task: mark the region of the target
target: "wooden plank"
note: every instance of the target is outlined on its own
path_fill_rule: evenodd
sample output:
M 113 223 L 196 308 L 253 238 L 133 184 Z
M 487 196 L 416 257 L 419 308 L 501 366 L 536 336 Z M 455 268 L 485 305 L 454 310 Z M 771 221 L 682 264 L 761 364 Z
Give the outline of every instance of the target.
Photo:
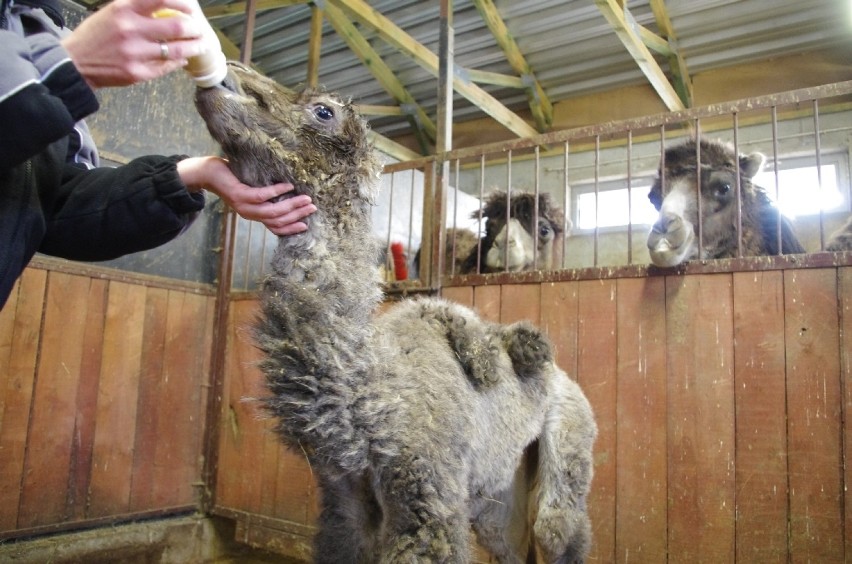
M 50 273 L 48 278 L 41 347 L 30 416 L 30 425 L 22 486 L 18 527 L 25 528 L 55 523 L 68 518 L 66 502 L 71 461 L 71 449 L 77 411 L 77 391 L 81 366 L 84 332 L 77 328 L 85 327 L 87 312 L 87 298 L 90 282 L 89 278 L 58 273 Z
M 616 480 L 615 551 L 604 560 L 612 562 L 665 562 L 667 551 L 667 432 L 665 278 L 618 279 L 617 328 L 617 379 Z
M 146 287 L 112 281 L 110 285 L 104 329 L 104 346 L 96 418 L 88 517 L 99 517 L 126 513 L 129 509 L 133 462 L 133 451 L 136 422 L 144 328 Z
M 0 313 L 0 461 L 0 530 L 6 531 L 16 529 L 23 476 L 26 446 L 28 438 L 28 425 L 34 389 L 47 275 L 45 270 L 26 269 L 17 282 L 9 300 Z
M 541 326 L 549 338 L 555 349 L 554 353 L 557 364 L 563 370 L 573 379 L 577 378 L 577 355 L 579 286 L 577 282 L 543 283 L 541 290 Z
M 506 324 L 513 323 L 522 320 L 531 321 L 535 326 L 539 326 L 541 314 L 541 299 L 540 284 L 511 284 L 502 286 L 500 305 L 500 322 Z
M 474 288 L 474 308 L 483 318 L 493 322 L 500 322 L 501 294 L 501 286 L 478 286 Z
M 100 373 L 103 350 L 103 341 L 105 314 L 109 281 L 102 279 L 91 279 L 86 304 L 86 321 L 83 330 L 82 356 L 80 366 L 80 378 L 77 393 L 77 402 L 75 426 L 73 436 L 67 505 L 72 518 L 78 520 L 85 518 L 88 500 L 89 484 L 93 460 L 93 449 L 95 430 L 95 417 L 100 379 Z
M 203 430 L 197 425 L 205 408 L 201 401 L 201 386 L 204 376 L 202 370 L 208 353 L 204 348 L 206 338 L 207 298 L 200 296 L 170 290 L 168 297 L 168 313 L 163 354 L 163 364 L 164 370 L 159 389 L 159 403 L 160 415 L 157 421 L 158 440 L 154 480 L 153 500 L 157 508 L 190 504 L 194 501 L 195 485 L 200 478 L 201 437 Z
M 222 445 L 220 452 L 219 479 L 223 481 L 220 490 L 222 497 L 217 499 L 217 503 L 227 501 L 227 507 L 238 509 L 255 510 L 259 503 L 260 490 L 259 485 L 262 475 L 260 466 L 257 462 L 262 455 L 263 441 L 263 432 L 257 418 L 255 408 L 246 403 L 243 398 L 257 396 L 260 374 L 254 365 L 259 358 L 259 352 L 251 343 L 250 328 L 258 311 L 257 301 L 232 301 L 231 308 L 232 320 L 229 327 L 226 390 L 222 405 L 224 413 L 222 421 L 223 428 L 219 438 Z
M 276 503 L 275 516 L 304 525 L 313 525 L 316 515 L 312 515 L 312 505 L 314 501 L 311 496 L 316 487 L 312 470 L 304 454 L 286 449 L 276 440 L 279 447 L 279 461 L 275 497 Z
M 838 306 L 836 269 L 787 270 L 784 277 L 785 291 L 785 337 L 786 341 L 790 508 L 790 543 L 792 561 L 841 562 L 844 558 L 842 495 L 841 416 Z
M 157 442 L 162 440 L 168 443 L 168 436 L 159 436 L 158 424 L 161 417 L 165 417 L 167 421 L 171 421 L 170 415 L 162 413 L 160 406 L 162 397 L 159 389 L 163 374 L 163 353 L 165 346 L 169 291 L 163 289 L 148 289 L 146 297 L 143 333 L 142 364 L 138 392 L 136 428 L 133 458 L 133 476 L 130 495 L 130 511 L 146 510 L 154 508 L 153 493 L 155 481 L 155 468 L 163 463 L 157 459 Z
M 669 422 L 668 426 L 669 504 L 669 555 L 677 555 L 677 562 L 729 562 L 734 560 L 734 513 L 735 503 L 734 458 L 735 440 L 734 427 L 732 283 L 730 274 L 719 275 L 671 276 L 666 278 L 666 340 L 668 349 L 667 368 Z
M 788 542 L 787 533 L 788 506 L 787 489 L 787 452 L 783 272 L 733 273 L 735 347 L 737 448 L 736 455 L 736 559 L 741 562 L 766 562 L 786 559 Z
M 841 329 L 841 343 L 840 352 L 842 387 L 844 392 L 843 419 L 845 423 L 843 430 L 844 441 L 843 446 L 845 455 L 844 466 L 844 487 L 845 503 L 844 527 L 845 553 L 847 560 L 852 554 L 852 267 L 839 268 L 838 274 L 839 286 L 839 306 Z
M 598 434 L 594 448 L 594 476 L 588 509 L 594 536 L 593 544 L 589 559 L 593 561 L 612 561 L 614 542 L 616 487 L 616 402 L 617 367 L 616 314 L 616 280 L 611 280 L 579 282 L 578 333 L 578 357 L 577 380 L 593 408 L 598 429 Z
M 443 287 L 441 290 L 441 298 L 472 308 L 474 304 L 474 290 L 472 286 L 459 286 L 457 287 Z

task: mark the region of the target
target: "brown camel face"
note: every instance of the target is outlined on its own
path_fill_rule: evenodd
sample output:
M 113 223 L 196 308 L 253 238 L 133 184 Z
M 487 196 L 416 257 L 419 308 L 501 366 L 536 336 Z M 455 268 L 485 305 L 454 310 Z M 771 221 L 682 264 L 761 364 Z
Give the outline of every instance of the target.
M 316 198 L 323 186 L 340 186 L 329 179 L 336 176 L 357 179 L 376 176 L 378 168 L 368 141 L 366 124 L 350 104 L 337 96 L 314 89 L 307 89 L 301 92 L 291 92 L 272 80 L 239 63 L 229 62 L 229 72 L 222 84 L 212 88 L 199 88 L 196 93 L 196 106 L 213 138 L 219 142 L 235 173 L 246 184 L 260 186 L 283 181 L 296 185 L 295 193 L 305 193 Z M 360 194 L 369 200 L 370 194 Z
M 737 248 L 727 250 L 726 245 L 736 241 L 737 209 L 737 158 L 731 146 L 722 143 L 700 140 L 700 167 L 697 166 L 696 145 L 693 140 L 665 151 L 664 162 L 648 196 L 660 214 L 648 237 L 647 244 L 652 262 L 658 266 L 669 267 L 691 259 L 733 256 Z M 740 189 L 744 201 L 750 201 L 753 190 L 751 179 L 763 166 L 764 156 L 759 153 L 739 156 Z M 702 241 L 700 258 L 698 241 L 699 223 L 699 182 L 700 189 Z
M 486 232 L 482 245 L 483 259 L 480 266 L 482 272 L 513 272 L 531 270 L 535 268 L 549 270 L 555 266 L 555 245 L 563 230 L 563 211 L 554 205 L 547 194 L 539 194 L 537 211 L 535 194 L 522 192 L 512 194 L 508 201 L 510 208 L 507 221 L 507 199 L 505 191 L 496 191 L 487 198 L 483 209 L 473 214 L 474 219 L 481 216 L 486 219 Z M 476 264 L 473 260 L 471 270 L 475 271 Z

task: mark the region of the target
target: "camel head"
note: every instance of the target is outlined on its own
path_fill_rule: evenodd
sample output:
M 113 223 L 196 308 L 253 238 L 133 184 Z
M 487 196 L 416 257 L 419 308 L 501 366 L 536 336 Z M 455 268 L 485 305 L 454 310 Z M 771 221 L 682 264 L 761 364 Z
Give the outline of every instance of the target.
M 737 166 L 739 166 L 740 188 L 743 204 L 743 214 L 749 214 L 749 203 L 760 198 L 762 204 L 770 205 L 764 192 L 752 185 L 751 178 L 759 172 L 766 158 L 762 154 L 736 155 L 730 144 L 702 139 L 700 143 L 700 172 L 696 164 L 696 142 L 692 140 L 666 150 L 656 179 L 649 194 L 649 199 L 660 213 L 648 237 L 647 243 L 652 263 L 663 267 L 674 266 L 691 259 L 725 256 L 735 256 L 737 216 Z M 702 256 L 698 257 L 699 249 L 698 240 L 699 220 L 698 179 L 700 175 L 700 184 L 702 240 Z M 734 249 L 726 248 L 733 243 Z
M 549 269 L 553 267 L 555 247 L 559 236 L 563 231 L 564 212 L 552 202 L 549 194 L 540 194 L 538 198 L 538 213 L 536 217 L 536 198 L 534 193 L 511 192 L 508 199 L 505 191 L 494 191 L 485 199 L 483 207 L 472 214 L 473 219 L 482 218 L 486 220 L 486 233 L 482 242 L 483 259 L 480 266 L 482 272 L 519 271 L 537 269 Z M 474 261 L 471 270 L 475 272 L 476 263 Z
M 229 62 L 227 75 L 222 84 L 212 88 L 198 88 L 195 97 L 196 106 L 213 138 L 220 144 L 232 170 L 245 183 L 252 186 L 263 186 L 278 182 L 289 182 L 295 185 L 295 194 L 308 194 L 321 209 L 323 199 L 360 198 L 368 203 L 374 199 L 379 166 L 367 137 L 367 125 L 350 103 L 333 94 L 314 89 L 292 92 L 274 81 L 239 63 Z

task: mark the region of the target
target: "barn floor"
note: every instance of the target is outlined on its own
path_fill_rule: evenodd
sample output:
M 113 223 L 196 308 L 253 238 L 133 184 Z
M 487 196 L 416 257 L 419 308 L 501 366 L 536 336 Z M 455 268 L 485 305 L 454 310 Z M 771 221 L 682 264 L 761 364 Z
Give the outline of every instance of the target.
M 256 550 L 234 541 L 234 525 L 230 520 L 193 515 L 39 537 L 35 539 L 0 543 L 0 562 L 12 564 L 112 564 L 297 564 L 301 561 L 260 550 Z

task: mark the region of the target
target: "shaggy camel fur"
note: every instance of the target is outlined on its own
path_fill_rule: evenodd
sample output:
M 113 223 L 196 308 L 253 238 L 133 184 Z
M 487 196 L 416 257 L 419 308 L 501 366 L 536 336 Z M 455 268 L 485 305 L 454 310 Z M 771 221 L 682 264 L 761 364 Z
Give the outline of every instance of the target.
M 196 105 L 239 178 L 253 186 L 288 180 L 318 205 L 305 233 L 281 238 L 262 290 L 262 312 L 255 339 L 265 355 L 262 365 L 271 395 L 266 401 L 285 443 L 306 454 L 322 489 L 322 508 L 313 556 L 317 562 L 469 562 L 468 532 L 471 521 L 482 543 L 503 562 L 524 562 L 528 555 L 525 537 L 530 536 L 542 562 L 583 562 L 591 539 L 585 504 L 592 476 L 592 448 L 596 432 L 592 411 L 582 391 L 554 364 L 552 349 L 543 335 L 527 322 L 505 326 L 486 322 L 467 309 L 439 299 L 407 300 L 376 318 L 380 297 L 369 211 L 380 167 L 368 142 L 366 125 L 348 103 L 333 95 L 310 90 L 295 95 L 237 63 L 232 65 L 222 87 L 197 91 Z M 516 528 L 518 516 L 529 517 L 531 531 Z M 516 475 L 533 484 L 529 493 Z
M 738 228 L 736 180 L 738 161 L 741 199 L 742 256 L 753 256 L 798 253 L 806 252 L 795 235 L 789 220 L 781 216 L 765 190 L 751 183 L 752 177 L 759 172 L 765 159 L 762 154 L 736 155 L 732 145 L 718 141 L 700 140 L 701 220 L 702 238 L 699 257 L 699 206 L 696 186 L 697 176 L 696 143 L 694 139 L 666 149 L 656 180 L 649 194 L 649 198 L 660 214 L 649 235 L 647 243 L 652 262 L 658 266 L 674 266 L 688 260 L 736 257 L 738 253 Z M 779 216 L 781 221 L 780 250 L 777 237 Z
M 534 193 L 512 191 L 507 197 L 506 191 L 493 191 L 484 201 L 482 209 L 472 214 L 472 218 L 485 220 L 486 232 L 480 243 L 470 250 L 461 267 L 461 273 L 513 272 L 537 269 L 548 270 L 555 268 L 559 237 L 563 232 L 564 213 L 552 200 L 549 194 L 543 193 L 537 197 Z

